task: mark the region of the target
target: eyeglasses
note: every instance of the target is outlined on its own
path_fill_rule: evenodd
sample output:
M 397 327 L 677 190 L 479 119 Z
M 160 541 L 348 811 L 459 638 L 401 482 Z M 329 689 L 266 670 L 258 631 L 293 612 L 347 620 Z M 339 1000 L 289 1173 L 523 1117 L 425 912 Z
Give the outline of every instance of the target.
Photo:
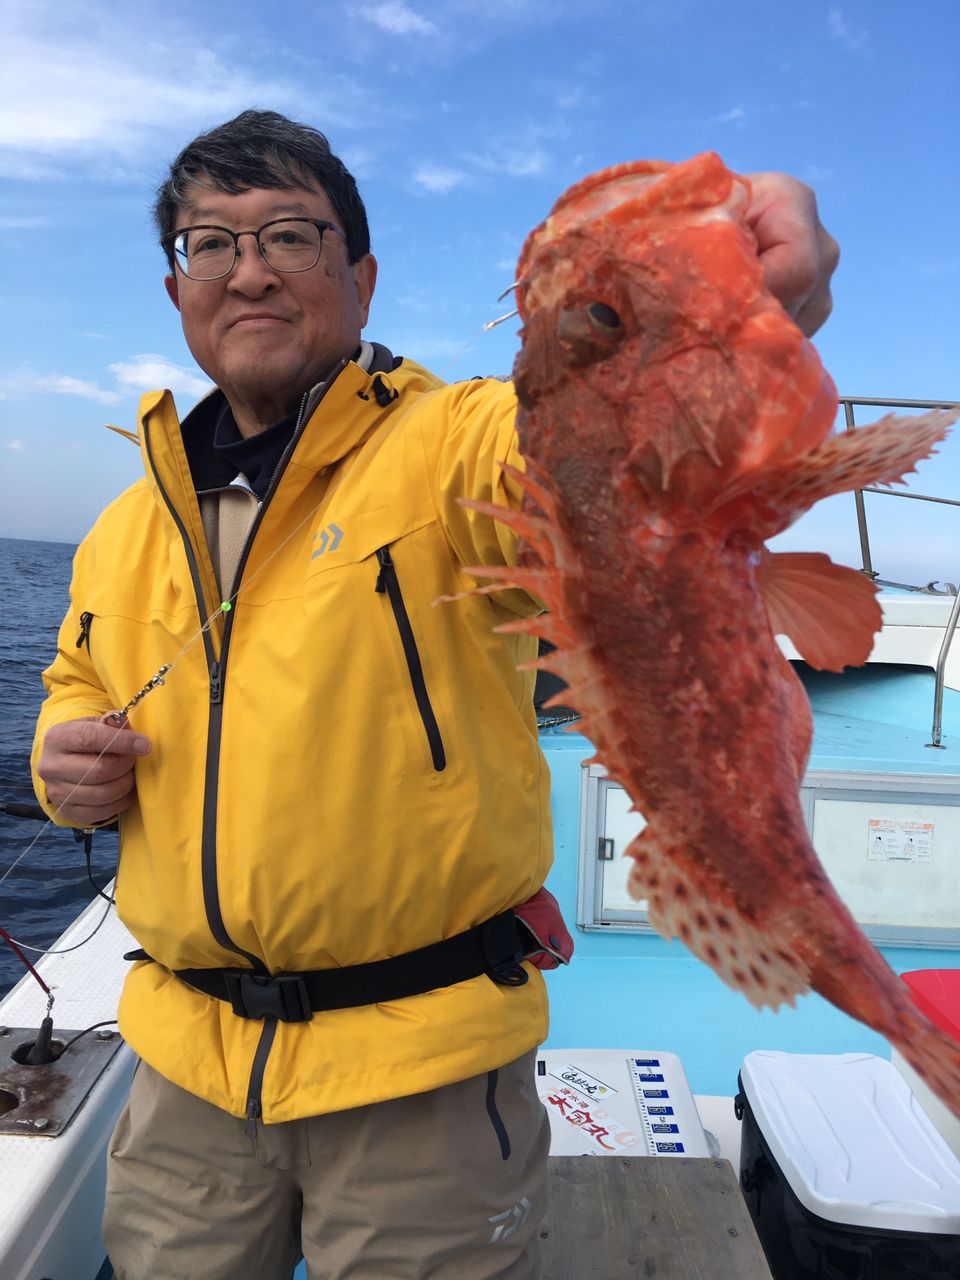
M 330 221 L 295 218 L 272 220 L 255 231 L 236 232 L 220 226 L 202 225 L 184 228 L 162 237 L 163 246 L 172 245 L 176 263 L 183 274 L 193 280 L 210 281 L 229 275 L 240 256 L 239 239 L 245 235 L 254 236 L 262 258 L 274 270 L 290 273 L 308 271 L 319 262 L 324 231 L 332 231 L 346 243 L 346 236 Z

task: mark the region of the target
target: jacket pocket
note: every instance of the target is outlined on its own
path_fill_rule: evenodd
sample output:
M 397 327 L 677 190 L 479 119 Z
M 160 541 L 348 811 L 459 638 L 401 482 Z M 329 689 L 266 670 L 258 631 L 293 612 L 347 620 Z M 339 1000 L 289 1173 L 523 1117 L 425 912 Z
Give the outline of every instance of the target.
M 375 551 L 380 568 L 374 588 L 379 593 L 387 595 L 399 634 L 416 703 L 427 740 L 434 769 L 438 773 L 446 768 L 445 752 L 439 728 L 428 693 L 418 647 L 403 597 L 395 565 L 388 544 Z
M 501 1156 L 504 1161 L 509 1159 L 511 1152 L 509 1136 L 505 1124 L 497 1106 L 496 1095 L 498 1076 L 498 1070 L 491 1070 L 487 1076 L 486 1101 L 486 1109 L 500 1146 Z

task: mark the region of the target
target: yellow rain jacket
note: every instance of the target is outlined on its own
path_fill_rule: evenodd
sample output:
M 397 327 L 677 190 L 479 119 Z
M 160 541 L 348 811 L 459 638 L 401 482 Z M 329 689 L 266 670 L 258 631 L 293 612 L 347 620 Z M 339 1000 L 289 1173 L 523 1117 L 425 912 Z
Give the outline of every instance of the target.
M 526 986 L 498 986 L 487 975 L 398 1001 L 317 1014 L 301 1023 L 250 1020 L 180 981 L 171 969 L 242 966 L 255 957 L 273 974 L 353 965 L 390 957 L 451 937 L 529 898 L 543 884 L 551 857 L 547 768 L 538 746 L 530 673 L 516 670 L 535 650 L 534 639 L 492 629 L 538 607 L 519 590 L 436 603 L 477 585 L 467 566 L 510 562 L 516 540 L 502 524 L 457 502 L 460 497 L 515 504 L 520 496 L 499 465 L 517 458 L 512 386 L 491 380 L 445 386 L 417 365 L 407 362 L 376 376 L 349 362 L 334 379 L 299 434 L 278 485 L 254 522 L 232 610 L 217 614 L 219 595 L 174 403 L 168 392 L 147 394 L 140 405 L 140 439 L 147 474 L 107 508 L 77 552 L 71 597 L 38 726 L 34 760 L 51 725 L 120 708 L 167 662 L 167 680 L 130 713 L 132 726 L 152 739 L 153 751 L 136 762 L 137 805 L 122 815 L 117 900 L 120 917 L 153 961 L 134 963 L 120 999 L 120 1029 L 134 1051 L 171 1081 L 231 1113 L 280 1122 L 420 1092 L 496 1068 L 543 1040 L 548 1022 L 543 980 L 529 964 Z M 384 548 L 392 562 L 421 670 L 418 686 L 392 592 L 382 589 Z

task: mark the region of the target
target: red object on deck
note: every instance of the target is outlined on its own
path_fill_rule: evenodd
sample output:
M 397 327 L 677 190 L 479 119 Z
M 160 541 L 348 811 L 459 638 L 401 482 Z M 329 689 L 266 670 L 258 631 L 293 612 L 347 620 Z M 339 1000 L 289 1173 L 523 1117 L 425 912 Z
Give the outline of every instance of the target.
M 913 1001 L 924 1014 L 942 1030 L 960 1042 L 960 969 L 932 969 L 907 972 L 901 975 L 910 990 Z

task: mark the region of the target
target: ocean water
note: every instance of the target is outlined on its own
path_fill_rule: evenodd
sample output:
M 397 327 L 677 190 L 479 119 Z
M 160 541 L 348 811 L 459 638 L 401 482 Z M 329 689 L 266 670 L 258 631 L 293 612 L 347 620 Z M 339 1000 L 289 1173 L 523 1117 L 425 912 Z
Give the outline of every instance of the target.
M 36 715 L 44 696 L 40 674 L 55 654 L 58 627 L 66 609 L 74 545 L 0 538 L 0 801 L 35 803 L 28 765 Z M 35 821 L 12 818 L 0 813 L 0 877 L 8 870 L 39 833 L 36 844 L 0 886 L 0 924 L 15 940 L 40 948 L 49 947 L 94 893 L 87 878 L 82 846 L 76 843 L 71 832 Z M 94 874 L 101 884 L 112 876 L 118 847 L 115 834 L 97 834 L 93 849 Z M 0 938 L 0 995 L 6 992 L 25 972 L 23 965 Z

